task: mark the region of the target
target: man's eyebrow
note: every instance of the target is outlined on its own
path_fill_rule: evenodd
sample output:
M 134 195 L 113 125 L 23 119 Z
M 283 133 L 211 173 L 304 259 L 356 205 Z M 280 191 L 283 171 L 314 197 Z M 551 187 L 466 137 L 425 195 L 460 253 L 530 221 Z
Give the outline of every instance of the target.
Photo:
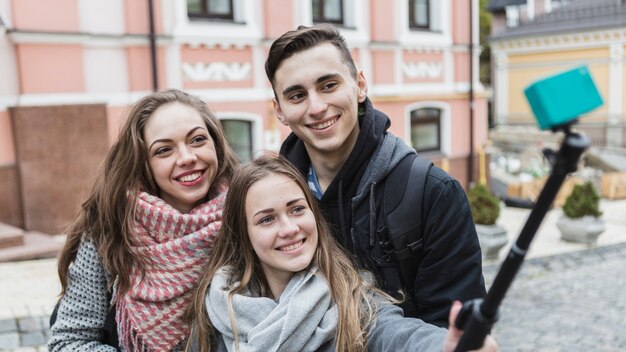
M 328 74 L 321 76 L 316 80 L 316 84 L 322 83 L 322 82 L 339 77 L 339 74 L 337 73 L 331 73 L 333 74 Z
M 330 79 L 334 79 L 338 77 L 340 75 L 336 73 L 331 73 L 333 74 L 328 74 L 318 77 L 314 83 L 319 84 Z M 298 90 L 302 89 L 305 87 L 304 86 L 300 84 L 296 84 L 288 87 L 283 90 L 282 93 L 283 96 L 287 95 L 292 92 Z
M 304 88 L 305 87 L 299 84 L 297 84 L 288 87 L 282 91 L 282 95 L 285 96 L 289 94 L 294 91 L 299 90 Z

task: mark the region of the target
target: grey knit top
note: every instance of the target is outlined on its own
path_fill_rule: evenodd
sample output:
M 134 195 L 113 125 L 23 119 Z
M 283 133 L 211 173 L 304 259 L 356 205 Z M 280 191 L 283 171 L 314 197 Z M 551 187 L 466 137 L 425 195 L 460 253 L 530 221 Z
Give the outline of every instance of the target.
M 62 298 L 58 309 L 56 322 L 51 328 L 51 337 L 48 343 L 48 350 L 52 352 L 57 351 L 117 351 L 114 347 L 102 344 L 105 320 L 111 305 L 107 298 L 108 275 L 104 268 L 102 261 L 93 243 L 89 240 L 83 239 L 80 245 L 74 262 L 69 269 L 69 281 L 66 293 Z
M 111 303 L 107 298 L 107 289 L 110 276 L 104 267 L 102 260 L 95 246 L 91 240 L 83 238 L 79 246 L 74 263 L 70 266 L 68 287 L 60 302 L 55 323 L 51 328 L 51 337 L 47 345 L 49 352 L 64 351 L 117 351 L 114 347 L 103 344 L 104 328 L 107 314 L 111 307 Z M 181 351 L 183 346 L 179 346 L 173 351 Z

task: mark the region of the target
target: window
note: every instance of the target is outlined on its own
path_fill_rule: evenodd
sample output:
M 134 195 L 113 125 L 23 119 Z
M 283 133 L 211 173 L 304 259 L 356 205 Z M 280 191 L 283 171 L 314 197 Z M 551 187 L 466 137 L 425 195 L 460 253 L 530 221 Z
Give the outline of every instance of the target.
M 394 18 L 397 18 L 399 23 L 396 25 L 399 30 L 397 38 L 400 45 L 415 46 L 453 46 L 452 31 L 452 17 L 451 15 L 455 1 L 429 0 L 411 0 L 407 1 L 399 1 L 400 6 L 395 6 Z
M 570 3 L 572 1 L 570 0 L 552 0 L 548 2 L 549 4 L 550 5 L 546 6 L 546 12 L 550 12 L 550 11 L 555 9 L 566 5 Z
M 343 6 L 343 0 L 312 0 L 312 15 L 314 23 L 330 23 L 344 25 Z
M 410 123 L 411 139 L 412 145 L 418 153 L 421 152 L 437 151 L 441 150 L 441 117 L 442 113 L 440 109 L 436 108 L 422 108 L 411 111 L 410 116 Z
M 233 0 L 187 0 L 187 10 L 190 18 L 206 18 L 211 19 L 234 20 Z
M 512 27 L 510 28 L 517 27 L 519 24 L 519 11 L 517 7 L 507 7 L 506 12 L 506 23 L 507 27 Z
M 253 154 L 252 127 L 252 122 L 242 120 L 226 119 L 222 119 L 221 123 L 226 135 L 226 138 L 233 151 L 237 154 L 241 161 L 246 161 L 251 159 Z
M 431 29 L 430 21 L 429 4 L 429 0 L 409 0 L 409 27 L 419 29 Z
M 506 23 L 507 27 L 512 28 L 525 24 L 531 21 L 535 17 L 534 9 L 525 4 L 518 5 L 505 6 L 506 19 Z

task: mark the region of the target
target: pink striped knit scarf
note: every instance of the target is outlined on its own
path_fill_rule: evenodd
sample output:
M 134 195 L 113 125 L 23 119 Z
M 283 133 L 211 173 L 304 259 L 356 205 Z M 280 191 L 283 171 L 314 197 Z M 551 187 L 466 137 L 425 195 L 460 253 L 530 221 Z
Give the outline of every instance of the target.
M 121 345 L 128 351 L 169 351 L 186 339 L 189 333 L 189 328 L 182 318 L 185 310 L 192 298 L 192 292 L 208 259 L 208 252 L 220 230 L 223 206 L 227 187 L 221 186 L 217 197 L 192 209 L 189 214 L 182 214 L 161 199 L 143 192 L 138 195 L 135 222 L 136 228 L 132 251 L 144 264 L 144 276 L 137 264 L 131 270 L 131 288 L 124 296 L 118 297 L 116 317 Z

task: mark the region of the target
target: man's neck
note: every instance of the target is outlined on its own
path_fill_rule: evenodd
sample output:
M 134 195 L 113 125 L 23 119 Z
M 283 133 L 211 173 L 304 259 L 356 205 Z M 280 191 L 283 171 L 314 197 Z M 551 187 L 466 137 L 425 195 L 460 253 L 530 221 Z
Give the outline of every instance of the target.
M 315 171 L 320 188 L 322 192 L 325 192 L 347 159 L 350 154 L 342 155 L 330 155 L 308 154 L 311 160 L 311 164 Z
M 318 182 L 323 194 L 329 186 L 351 154 L 357 141 L 360 129 L 356 128 L 353 132 L 353 135 L 347 140 L 345 145 L 333 151 L 327 152 L 321 152 L 305 146 L 313 167 L 317 176 Z

